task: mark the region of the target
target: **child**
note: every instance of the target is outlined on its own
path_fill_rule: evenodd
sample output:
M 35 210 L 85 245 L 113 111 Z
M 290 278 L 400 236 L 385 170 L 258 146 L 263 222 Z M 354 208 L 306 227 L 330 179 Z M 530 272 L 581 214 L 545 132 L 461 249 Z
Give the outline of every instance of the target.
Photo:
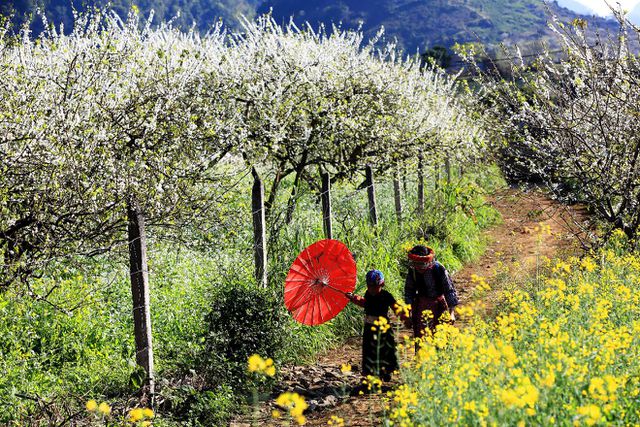
M 390 327 L 388 313 L 390 307 L 396 312 L 402 312 L 394 297 L 387 291 L 382 289 L 384 285 L 384 275 L 378 270 L 370 270 L 366 275 L 367 290 L 363 298 L 348 292 L 347 296 L 351 302 L 365 309 L 365 317 L 363 337 L 362 360 L 362 376 L 374 375 L 385 381 L 390 381 L 392 373 L 399 368 L 396 352 L 396 346 L 393 331 Z

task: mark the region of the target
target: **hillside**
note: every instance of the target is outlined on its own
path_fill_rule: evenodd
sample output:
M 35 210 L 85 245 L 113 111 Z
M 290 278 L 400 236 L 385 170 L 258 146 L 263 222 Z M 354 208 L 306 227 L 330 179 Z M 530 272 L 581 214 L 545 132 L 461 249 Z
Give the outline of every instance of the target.
M 326 24 L 339 23 L 346 28 L 357 28 L 361 24 L 366 36 L 371 37 L 384 25 L 387 37 L 397 38 L 401 46 L 408 52 L 422 51 L 434 45 L 450 46 L 457 42 L 480 41 L 489 44 L 503 42 L 507 44 L 533 42 L 544 38 L 550 34 L 547 24 L 549 9 L 563 20 L 572 21 L 579 14 L 554 3 L 545 6 L 542 0 L 454 0 L 450 1 L 438 0 L 420 1 L 408 0 L 310 0 L 303 2 L 293 0 L 111 0 L 111 6 L 122 15 L 126 15 L 134 3 L 145 17 L 151 9 L 155 11 L 156 21 L 167 20 L 179 15 L 173 22 L 186 29 L 195 23 L 200 31 L 205 32 L 220 18 L 232 28 L 237 25 L 237 18 L 240 14 L 250 17 L 273 10 L 273 16 L 279 22 L 288 22 L 290 15 L 299 23 L 307 21 L 315 25 L 321 22 Z M 49 22 L 64 23 L 66 29 L 71 28 L 73 7 L 81 11 L 88 6 L 105 6 L 109 0 L 4 0 L 0 6 L 0 13 L 4 15 L 14 14 L 14 24 L 21 25 L 27 18 L 32 20 L 31 28 L 36 35 L 43 30 L 40 18 L 28 18 L 39 7 L 44 10 Z M 615 22 L 594 16 L 588 16 L 592 27 L 612 29 L 617 28 Z M 569 0 L 562 0 L 566 6 Z
M 437 0 L 426 1 L 404 0 L 312 0 L 303 3 L 296 0 L 268 0 L 258 8 L 258 13 L 264 13 L 272 9 L 274 18 L 280 22 L 286 22 L 292 15 L 297 23 L 307 21 L 313 24 L 321 22 L 328 24 L 341 22 L 343 27 L 354 28 L 362 23 L 366 35 L 371 36 L 383 25 L 388 36 L 396 37 L 401 45 L 409 52 L 436 45 L 450 46 L 457 42 L 468 42 L 479 41 L 490 44 L 502 42 L 509 44 L 536 41 L 549 35 L 550 31 L 547 26 L 549 10 L 565 21 L 572 21 L 578 14 L 560 6 L 556 2 L 546 5 L 540 0 L 519 0 L 515 1 L 503 0 L 455 0 L 451 1 Z M 616 28 L 615 22 L 601 18 L 589 16 L 592 27 L 612 29 Z
M 174 18 L 175 24 L 187 29 L 195 23 L 200 31 L 205 32 L 220 18 L 233 27 L 237 22 L 236 17 L 240 15 L 253 16 L 260 0 L 3 0 L 0 4 L 0 14 L 7 16 L 14 15 L 13 21 L 15 26 L 21 25 L 27 20 L 31 20 L 31 28 L 36 35 L 42 31 L 42 20 L 37 17 L 33 18 L 28 15 L 34 15 L 37 8 L 44 11 L 48 21 L 55 23 L 57 27 L 61 23 L 68 29 L 72 28 L 73 18 L 72 12 L 74 8 L 81 11 L 93 6 L 102 7 L 108 4 L 122 16 L 126 16 L 132 5 L 136 5 L 143 16 L 147 16 L 151 10 L 155 10 L 155 22 L 166 21 Z

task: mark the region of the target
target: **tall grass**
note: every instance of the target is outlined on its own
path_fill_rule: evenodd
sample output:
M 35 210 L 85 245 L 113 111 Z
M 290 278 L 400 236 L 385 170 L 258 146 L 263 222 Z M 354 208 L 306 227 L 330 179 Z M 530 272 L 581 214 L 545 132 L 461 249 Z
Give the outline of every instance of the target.
M 62 265 L 31 284 L 31 292 L 16 288 L 0 295 L 0 423 L 14 423 L 60 421 L 81 411 L 88 399 L 113 402 L 114 416 L 125 411 L 136 390 L 136 373 L 128 270 L 117 256 Z M 153 334 L 160 403 L 158 423 L 217 423 L 227 415 L 236 397 L 224 384 L 209 384 L 201 372 L 209 359 L 206 354 L 207 315 L 216 308 L 216 296 L 230 286 L 254 286 L 251 236 L 250 181 L 242 181 L 234 194 L 216 205 L 217 216 L 206 233 L 188 232 L 193 240 L 181 245 L 150 238 L 149 261 Z M 390 292 L 400 299 L 403 280 L 402 261 L 409 246 L 427 237 L 427 243 L 435 247 L 440 260 L 453 270 L 479 255 L 483 248 L 481 230 L 499 220 L 496 212 L 484 203 L 483 194 L 497 183 L 487 179 L 484 169 L 457 179 L 450 187 L 441 182 L 437 192 L 433 182 L 428 188 L 427 213 L 419 218 L 415 213 L 416 183 L 409 178 L 405 198 L 405 216 L 400 225 L 395 217 L 391 183 L 381 179 L 378 189 L 380 224 L 376 229 L 369 224 L 366 192 L 346 183 L 336 186 L 333 198 L 336 238 L 343 240 L 356 255 L 358 270 L 358 294 L 364 291 L 364 273 L 371 268 L 381 269 L 385 274 Z M 272 221 L 269 249 L 269 287 L 281 295 L 284 279 L 293 260 L 305 246 L 323 237 L 320 208 L 315 193 L 303 189 L 291 225 L 279 224 L 277 210 Z M 314 328 L 299 325 L 286 316 L 285 344 L 273 358 L 280 364 L 302 361 L 352 335 L 361 333 L 361 311 L 349 305 L 340 315 L 327 324 Z M 46 302 L 29 296 L 48 294 Z M 284 191 L 278 206 L 283 206 L 288 192 Z M 436 231 L 426 237 L 425 229 Z M 463 198 L 466 208 L 459 207 Z M 223 414 L 212 418 L 216 411 Z

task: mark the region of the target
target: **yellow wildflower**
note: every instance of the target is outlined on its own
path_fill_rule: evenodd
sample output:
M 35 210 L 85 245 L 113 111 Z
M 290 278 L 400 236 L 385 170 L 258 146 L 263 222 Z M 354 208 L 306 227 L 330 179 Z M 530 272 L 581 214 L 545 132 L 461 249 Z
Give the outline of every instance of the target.
M 482 292 L 490 290 L 491 288 L 484 277 L 479 276 L 475 274 L 471 274 L 471 281 L 476 285 L 475 290 Z
M 248 370 L 259 374 L 263 374 L 271 377 L 275 376 L 276 371 L 273 360 L 270 358 L 264 359 L 260 356 L 256 354 L 252 354 L 248 359 Z
M 376 392 L 380 391 L 380 387 L 382 386 L 382 382 L 378 377 L 370 375 L 369 375 L 363 380 L 363 384 L 367 385 L 368 390 Z
M 471 317 L 474 313 L 474 312 L 473 308 L 467 305 L 462 305 L 464 306 L 460 306 L 456 307 L 456 312 L 461 318 L 464 317 Z
M 92 399 L 88 401 L 85 406 L 87 410 L 87 411 L 92 412 L 96 411 L 96 410 L 98 407 L 98 405 L 96 401 Z
M 568 274 L 571 272 L 571 267 L 568 263 L 560 261 L 556 265 L 553 269 L 554 274 L 555 273 Z
M 550 370 L 548 374 L 548 375 L 543 378 L 542 377 L 541 384 L 545 387 L 551 387 L 554 385 L 556 378 L 554 370 Z
M 98 412 L 105 416 L 109 416 L 111 413 L 111 408 L 107 403 L 103 402 L 97 407 Z
M 340 417 L 334 415 L 333 414 L 327 424 L 330 425 L 338 427 L 342 427 L 346 424 L 344 424 L 344 419 Z
M 550 225 L 541 222 L 533 229 L 541 235 L 539 236 L 547 235 L 551 235 L 552 233 Z
M 503 403 L 509 407 L 525 408 L 526 407 L 533 408 L 538 400 L 539 396 L 539 391 L 533 386 L 528 378 L 526 377 L 520 379 L 519 384 L 514 388 L 507 389 L 499 391 L 499 396 Z
M 587 272 L 592 272 L 595 270 L 597 266 L 594 261 L 590 258 L 586 257 L 581 260 L 580 266 Z
M 279 406 L 288 410 L 291 417 L 295 418 L 300 425 L 307 421 L 304 419 L 303 412 L 308 408 L 308 404 L 305 401 L 303 397 L 296 393 L 289 392 L 285 392 L 277 397 L 275 403 Z
M 130 410 L 127 419 L 127 421 L 134 423 L 135 423 L 144 419 L 144 416 L 142 408 L 135 408 Z
M 375 330 L 379 329 L 381 333 L 386 333 L 387 331 L 390 327 L 390 325 L 385 317 L 381 316 L 377 319 L 379 320 L 374 321 L 374 326 L 370 329 L 373 331 L 377 331 Z
M 272 364 L 265 368 L 264 373 L 267 376 L 271 377 L 275 376 L 276 373 L 275 366 Z M 272 359 L 268 359 L 269 362 Z M 271 363 L 273 363 L 272 360 Z
M 252 354 L 248 359 L 248 368 L 250 372 L 256 372 L 260 370 L 261 370 L 264 365 L 264 363 L 263 358 L 256 354 Z
M 584 421 L 588 426 L 592 426 L 601 421 L 602 415 L 601 411 L 599 407 L 595 405 L 588 405 L 577 408 L 577 412 L 582 418 L 583 416 Z
M 473 401 L 465 402 L 463 406 L 463 410 L 467 410 L 473 412 L 477 411 L 476 410 L 476 402 L 472 400 Z

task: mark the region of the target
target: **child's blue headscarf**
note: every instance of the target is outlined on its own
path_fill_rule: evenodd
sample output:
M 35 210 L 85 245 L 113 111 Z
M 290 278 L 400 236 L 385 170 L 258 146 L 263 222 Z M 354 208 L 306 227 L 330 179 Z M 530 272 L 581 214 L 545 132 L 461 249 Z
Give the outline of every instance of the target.
M 374 269 L 367 272 L 366 276 L 366 280 L 367 284 L 383 285 L 384 283 L 384 277 L 382 272 L 378 270 Z

